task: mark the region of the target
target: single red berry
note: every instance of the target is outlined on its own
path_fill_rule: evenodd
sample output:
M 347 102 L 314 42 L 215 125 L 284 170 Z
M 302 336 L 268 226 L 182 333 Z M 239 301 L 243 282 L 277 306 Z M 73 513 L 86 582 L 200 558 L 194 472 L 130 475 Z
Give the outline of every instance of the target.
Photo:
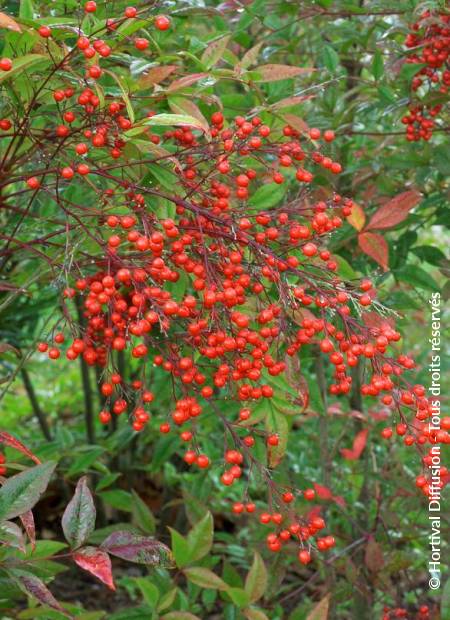
M 1 70 L 6 72 L 11 70 L 13 65 L 11 59 L 7 58 L 2 58 L 0 61 L 0 68 Z
M 88 13 L 92 13 L 96 11 L 97 7 L 96 1 L 90 0 L 89 1 L 85 3 L 84 8 L 85 12 Z
M 163 31 L 167 30 L 170 26 L 170 19 L 166 16 L 162 15 L 155 17 L 154 24 L 155 26 L 158 30 Z
M 50 37 L 51 35 L 51 29 L 47 26 L 44 25 L 44 26 L 39 27 L 38 32 L 41 37 L 46 38 Z

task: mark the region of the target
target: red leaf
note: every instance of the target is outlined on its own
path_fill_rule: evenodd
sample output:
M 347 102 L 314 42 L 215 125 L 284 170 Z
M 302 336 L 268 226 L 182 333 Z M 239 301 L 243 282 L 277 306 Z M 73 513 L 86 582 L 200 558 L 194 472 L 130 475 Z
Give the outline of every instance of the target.
M 358 235 L 358 242 L 362 251 L 378 263 L 386 271 L 388 270 L 389 250 L 386 240 L 379 234 L 368 232 L 363 232 Z
M 76 564 L 86 571 L 92 574 L 105 584 L 112 590 L 116 589 L 113 579 L 111 561 L 109 555 L 104 551 L 96 547 L 88 546 L 80 549 L 73 553 L 72 556 Z
M 364 429 L 357 434 L 354 439 L 352 449 L 347 449 L 345 448 L 340 450 L 342 456 L 347 459 L 351 460 L 355 460 L 359 459 L 367 443 L 368 429 Z
M 306 517 L 307 521 L 312 521 L 315 517 L 320 516 L 320 515 L 322 511 L 322 506 L 318 505 L 316 505 L 307 513 Z
M 33 550 L 35 549 L 36 543 L 36 538 L 34 517 L 32 511 L 30 510 L 19 516 L 19 517 L 26 532 L 30 541 Z
M 314 483 L 313 485 L 316 492 L 317 498 L 324 500 L 330 500 L 343 507 L 345 506 L 345 500 L 340 496 L 334 496 L 332 492 L 328 487 L 324 486 Z
M 128 531 L 116 531 L 109 535 L 106 540 L 102 543 L 101 547 L 112 555 L 116 556 L 122 559 L 141 564 L 164 566 L 167 567 L 173 564 L 171 551 L 167 546 L 152 538 L 138 535 Z
M 369 311 L 362 314 L 362 319 L 365 325 L 373 330 L 377 330 L 377 333 L 387 328 L 392 329 L 395 327 L 395 319 L 392 317 L 385 317 L 374 311 Z
M 333 497 L 331 490 L 327 487 L 314 483 L 314 488 L 316 492 L 318 498 L 325 500 L 332 499 Z
M 0 431 L 0 443 L 4 444 L 10 447 L 19 451 L 23 454 L 27 456 L 37 464 L 41 464 L 40 459 L 35 455 L 23 444 L 17 439 L 8 433 L 4 431 Z
M 416 190 L 409 190 L 398 195 L 379 208 L 373 216 L 366 228 L 366 230 L 391 228 L 406 219 L 410 210 L 420 202 L 421 198 L 421 194 Z

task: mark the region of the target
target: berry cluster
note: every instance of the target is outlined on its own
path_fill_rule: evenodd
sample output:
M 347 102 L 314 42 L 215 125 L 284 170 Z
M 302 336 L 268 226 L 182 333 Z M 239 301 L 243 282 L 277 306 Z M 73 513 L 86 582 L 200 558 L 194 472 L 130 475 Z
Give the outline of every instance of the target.
M 412 92 L 422 98 L 434 92 L 446 95 L 450 84 L 450 14 L 433 14 L 429 11 L 424 11 L 418 21 L 411 26 L 411 31 L 405 39 L 405 46 L 415 52 L 407 58 L 406 63 L 421 65 L 411 83 Z M 442 111 L 443 107 L 441 103 L 417 102 L 413 101 L 410 106 L 409 113 L 402 118 L 402 123 L 406 125 L 406 134 L 409 141 L 429 140 L 436 125 L 435 119 Z
M 123 19 L 133 19 L 138 12 L 129 6 L 123 16 L 111 20 L 95 35 L 77 37 L 68 55 L 73 71 L 84 77 L 70 81 L 67 71 L 54 69 L 61 83 L 52 93 L 56 112 L 43 132 L 39 117 L 19 121 L 16 134 L 36 141 L 49 163 L 43 170 L 31 163 L 20 177 L 25 197 L 44 192 L 67 218 L 65 233 L 70 255 L 63 265 L 68 278 L 62 296 L 63 319 L 37 350 L 56 361 L 64 350 L 67 360 L 82 359 L 88 366 L 99 366 L 104 403 L 98 419 L 106 426 L 123 414 L 136 432 L 143 431 L 159 409 L 151 370 L 166 376 L 174 394 L 173 408 L 158 416 L 159 432 L 179 435 L 186 465 L 200 468 L 221 467 L 220 481 L 226 488 L 259 471 L 269 490 L 269 507 L 260 513 L 244 491 L 242 501 L 233 504 L 233 514 L 257 514 L 261 524 L 276 526 L 267 536 L 268 549 L 279 551 L 290 539 L 300 543 L 299 562 L 309 563 L 312 547 L 324 552 L 334 546 L 334 537 L 321 534 L 326 524 L 316 511 L 303 516 L 300 502 L 315 500 L 314 489 L 292 490 L 274 484 L 271 471 L 281 460 L 279 432 L 267 423 L 267 414 L 277 395 L 277 377 L 281 380 L 303 348 L 323 356 L 332 396 L 347 395 L 353 388 L 352 369 L 362 363 L 367 369 L 361 395 L 378 401 L 396 420 L 406 445 L 418 446 L 450 441 L 449 428 L 427 434 L 425 423 L 432 411 L 422 386 L 409 384 L 402 375 L 415 366 L 411 358 L 395 351 L 401 334 L 387 321 L 366 317 L 380 307 L 372 281 L 348 282 L 339 275 L 338 260 L 327 247 L 328 240 L 352 213 L 353 201 L 327 188 L 314 189 L 316 173 L 330 180 L 343 169 L 333 156 L 334 131 L 315 128 L 302 132 L 270 115 L 226 118 L 220 110 L 209 111 L 209 121 L 173 122 L 166 131 L 157 131 L 170 120 L 163 97 L 158 108 L 130 115 L 130 102 L 115 96 L 100 97 L 99 82 L 108 75 L 108 61 L 115 44 L 114 30 Z M 202 450 L 202 418 L 212 414 L 222 422 L 225 434 L 224 458 L 216 462 Z M 144 181 L 134 171 L 147 165 L 175 176 L 174 187 L 166 191 L 157 183 Z M 67 189 L 78 184 L 96 192 L 94 204 L 74 204 Z M 117 355 L 128 356 L 134 377 L 128 382 L 118 370 Z M 147 48 L 143 38 L 123 42 L 130 54 Z M 162 31 L 170 24 L 158 16 L 153 23 Z M 254 456 L 263 445 L 267 463 L 262 463 Z M 146 155 L 134 155 L 136 135 Z M 96 2 L 86 2 L 85 12 L 96 12 Z M 41 29 L 39 34 L 47 40 L 52 33 Z M 288 405 L 300 409 L 297 401 Z M 226 415 L 220 408 L 226 402 Z
M 398 618 L 405 620 L 429 620 L 430 616 L 430 611 L 428 605 L 421 605 L 417 611 L 411 613 L 411 612 L 404 608 L 400 607 L 391 608 L 386 606 L 383 610 L 383 614 L 381 620 L 394 620 Z

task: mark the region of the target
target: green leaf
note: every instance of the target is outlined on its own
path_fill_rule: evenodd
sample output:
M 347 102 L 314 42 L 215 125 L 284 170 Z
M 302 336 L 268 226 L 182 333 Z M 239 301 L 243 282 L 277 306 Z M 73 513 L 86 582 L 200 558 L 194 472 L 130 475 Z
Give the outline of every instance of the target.
M 46 489 L 52 474 L 56 466 L 56 462 L 50 461 L 50 462 L 32 467 L 24 471 L 9 478 L 0 489 L 0 520 L 8 520 L 16 517 L 30 510 L 37 502 L 40 496 Z
M 324 45 L 322 52 L 322 61 L 324 65 L 330 72 L 334 72 L 340 63 L 340 59 L 338 53 L 334 49 L 334 48 L 329 45 Z
M 189 612 L 183 611 L 174 611 L 168 613 L 161 617 L 161 620 L 199 620 L 201 619 L 197 616 Z
M 227 593 L 230 597 L 235 605 L 240 608 L 248 606 L 249 602 L 249 598 L 247 593 L 244 589 L 240 588 L 228 588 Z
M 268 577 L 265 565 L 259 553 L 255 552 L 252 566 L 247 576 L 245 583 L 245 590 L 249 597 L 250 602 L 255 602 L 263 596 L 267 589 Z
M 442 590 L 441 601 L 441 620 L 450 620 L 450 579 L 447 580 Z
M 16 77 L 26 69 L 38 64 L 45 62 L 50 63 L 51 59 L 47 56 L 42 54 L 29 54 L 17 58 L 12 61 L 12 66 L 11 70 L 4 72 L 0 75 L 0 83 L 7 80 L 9 78 Z
M 178 592 L 178 588 L 174 587 L 169 590 L 163 595 L 161 597 L 158 604 L 157 609 L 159 613 L 163 611 L 172 605 L 176 597 Z
M 399 75 L 400 79 L 404 79 L 408 84 L 411 80 L 420 70 L 426 66 L 425 64 L 417 63 L 407 63 L 405 62 L 402 66 Z
M 150 607 L 152 609 L 156 608 L 160 595 L 160 593 L 156 585 L 150 581 L 150 577 L 141 577 L 135 579 L 135 582 L 138 586 L 142 594 L 145 601 Z
M 34 11 L 33 4 L 32 0 L 20 0 L 19 17 L 25 19 L 33 19 L 34 15 Z
M 179 568 L 186 566 L 191 560 L 190 548 L 187 540 L 180 534 L 175 530 L 169 527 L 171 535 L 171 546 L 173 555 L 176 563 Z
M 154 534 L 156 527 L 155 517 L 147 505 L 133 489 L 132 491 L 132 510 L 133 520 L 141 530 L 148 534 Z
M 208 129 L 200 120 L 188 115 L 161 113 L 151 117 L 138 124 L 136 128 L 144 126 L 187 126 L 197 128 L 207 133 Z M 128 130 L 127 135 L 129 136 L 133 130 Z
M 188 580 L 201 587 L 225 591 L 229 590 L 229 587 L 222 579 L 209 569 L 200 567 L 185 568 L 183 571 Z
M 147 167 L 150 173 L 157 181 L 164 188 L 172 191 L 178 182 L 178 177 L 172 172 L 165 167 L 161 165 L 157 164 L 148 164 Z
M 98 460 L 100 456 L 104 451 L 104 449 L 98 446 L 92 447 L 85 447 L 80 455 L 75 459 L 67 472 L 67 476 L 71 477 L 84 472 L 88 471 L 91 466 Z
M 129 119 L 133 124 L 135 119 L 134 110 L 129 97 L 129 92 L 122 80 L 116 72 L 110 71 L 105 70 L 105 72 L 113 78 L 118 85 L 122 93 L 122 98 L 125 103 Z
M 115 482 L 121 475 L 120 473 L 109 473 L 102 477 L 97 484 L 95 490 L 97 492 L 102 490 L 106 488 Z
M 274 206 L 280 202 L 284 196 L 286 191 L 286 187 L 274 183 L 270 183 L 260 186 L 251 196 L 248 201 L 248 205 L 263 210 Z
M 413 286 L 420 289 L 435 291 L 440 291 L 440 287 L 430 274 L 420 267 L 416 265 L 406 265 L 400 269 L 396 270 L 395 274 L 398 279 L 412 285 Z
M 442 262 L 446 260 L 446 256 L 439 248 L 431 246 L 418 246 L 412 248 L 411 251 L 422 260 L 427 262 L 433 265 L 439 266 Z
M 377 49 L 373 57 L 371 70 L 375 80 L 379 80 L 383 76 L 384 72 L 384 67 L 383 56 L 381 52 Z
M 189 531 L 187 538 L 187 542 L 189 547 L 190 561 L 196 561 L 208 554 L 212 546 L 213 540 L 213 519 L 212 514 L 208 511 L 204 517 Z
M 65 510 L 62 519 L 62 528 L 66 539 L 72 548 L 78 548 L 86 542 L 93 531 L 95 527 L 96 512 L 92 495 L 87 485 L 87 478 L 83 477 L 78 481 L 74 495 Z
M 106 503 L 119 510 L 126 512 L 132 512 L 132 498 L 131 494 L 123 490 L 115 489 L 116 490 L 105 491 L 98 494 Z

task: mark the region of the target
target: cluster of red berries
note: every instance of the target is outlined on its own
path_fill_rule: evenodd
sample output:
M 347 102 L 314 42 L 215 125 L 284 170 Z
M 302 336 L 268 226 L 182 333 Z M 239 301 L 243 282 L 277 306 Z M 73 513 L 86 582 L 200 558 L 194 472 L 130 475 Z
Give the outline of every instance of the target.
M 417 611 L 411 612 L 404 608 L 398 607 L 392 608 L 385 606 L 383 610 L 383 614 L 380 620 L 393 620 L 397 619 L 410 620 L 430 620 L 430 611 L 428 605 L 421 605 Z
M 406 63 L 422 65 L 418 70 L 411 83 L 412 92 L 422 97 L 431 93 L 436 92 L 446 95 L 450 84 L 450 14 L 434 14 L 429 11 L 425 11 L 417 22 L 411 26 L 411 31 L 405 39 L 405 46 L 415 52 L 406 59 Z M 420 103 L 412 102 L 408 114 L 402 118 L 402 123 L 406 125 L 406 134 L 409 141 L 429 140 L 436 125 L 435 119 L 441 112 L 443 107 L 441 103 Z
M 102 368 L 101 392 L 105 400 L 98 420 L 108 425 L 114 416 L 127 415 L 135 431 L 142 431 L 151 420 L 157 404 L 150 380 L 150 367 L 167 377 L 174 390 L 174 407 L 158 421 L 161 434 L 176 432 L 186 447 L 183 458 L 186 464 L 204 469 L 212 465 L 212 458 L 201 451 L 201 418 L 212 411 L 224 424 L 226 440 L 220 481 L 228 488 L 259 467 L 271 490 L 270 511 L 259 513 L 259 522 L 277 526 L 267 537 L 268 548 L 276 552 L 290 539 L 301 543 L 300 562 L 309 563 L 312 545 L 322 552 L 334 546 L 334 537 L 319 535 L 326 525 L 318 513 L 305 518 L 296 513 L 297 499 L 314 500 L 313 488 L 296 494 L 277 487 L 269 476 L 281 439 L 261 414 L 251 417 L 277 397 L 276 378 L 286 374 L 289 363 L 303 347 L 315 347 L 324 357 L 332 375 L 331 395 L 348 394 L 352 388 L 352 368 L 362 361 L 368 369 L 361 395 L 378 399 L 407 430 L 406 446 L 448 441 L 448 429 L 427 435 L 422 428 L 431 411 L 423 386 L 410 386 L 402 376 L 415 365 L 409 357 L 392 352 L 401 335 L 388 324 L 368 325 L 359 317 L 378 304 L 373 282 L 349 283 L 338 275 L 338 261 L 327 248 L 328 239 L 352 213 L 353 201 L 323 188 L 315 194 L 313 183 L 317 170 L 322 177 L 341 174 L 342 166 L 333 156 L 334 131 L 313 128 L 305 132 L 254 116 L 226 119 L 219 109 L 211 113 L 209 126 L 200 130 L 185 124 L 157 133 L 158 114 L 152 109 L 134 121 L 126 102 L 114 96 L 100 97 L 96 82 L 105 74 L 101 64 L 115 46 L 113 31 L 122 19 L 134 19 L 138 11 L 129 6 L 122 17 L 107 22 L 103 36 L 79 37 L 71 53 L 71 64 L 86 80 L 69 82 L 66 71 L 60 73 L 60 87 L 54 90 L 55 118 L 45 132 L 36 124 L 39 142 L 53 165 L 38 173 L 31 166 L 26 182 L 29 192 L 45 191 L 68 216 L 67 236 L 77 235 L 74 254 L 86 238 L 86 249 L 68 261 L 72 267 L 62 297 L 65 325 L 37 348 L 51 359 L 60 358 L 62 348 L 68 360 L 83 359 L 86 364 Z M 170 192 L 157 185 L 137 180 L 128 170 L 149 163 L 164 170 L 169 163 L 179 182 Z M 94 205 L 73 205 L 65 190 L 71 182 L 95 187 L 99 198 Z M 126 148 L 136 134 L 143 146 L 162 145 L 149 161 L 129 154 Z M 116 352 L 129 356 L 134 379 L 127 383 L 115 367 Z M 234 514 L 256 512 L 253 502 L 234 504 Z M 256 461 L 257 447 L 265 446 L 267 466 Z M 233 414 L 221 412 L 220 402 L 236 403 Z M 157 17 L 155 26 L 164 31 L 170 23 Z M 94 13 L 96 2 L 86 2 L 85 12 Z M 82 308 L 83 320 L 80 324 L 73 300 Z M 32 118 L 25 128 L 29 137 L 35 130 Z M 134 48 L 145 49 L 144 40 L 135 39 Z M 284 183 L 287 199 L 277 198 Z M 159 217 L 161 202 L 169 212 Z M 46 30 L 39 33 L 45 38 L 52 35 Z M 159 111 L 167 112 L 164 100 Z

